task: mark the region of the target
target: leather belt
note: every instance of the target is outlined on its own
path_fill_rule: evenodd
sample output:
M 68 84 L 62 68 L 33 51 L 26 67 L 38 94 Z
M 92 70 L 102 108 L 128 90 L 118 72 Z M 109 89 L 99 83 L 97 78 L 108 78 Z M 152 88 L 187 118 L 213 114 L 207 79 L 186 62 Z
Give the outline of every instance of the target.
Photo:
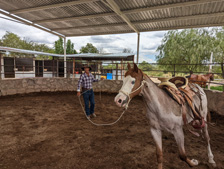
M 82 87 L 82 92 L 84 92 L 88 90 L 89 90 L 93 89 L 91 87 L 90 89 Z

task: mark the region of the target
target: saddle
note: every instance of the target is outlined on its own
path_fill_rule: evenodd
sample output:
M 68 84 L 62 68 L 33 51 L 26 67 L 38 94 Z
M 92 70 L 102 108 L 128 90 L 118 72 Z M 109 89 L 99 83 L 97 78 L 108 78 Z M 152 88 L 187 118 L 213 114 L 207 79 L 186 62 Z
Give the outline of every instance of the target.
M 188 111 L 187 110 L 186 105 L 188 105 L 191 109 L 193 113 L 193 117 L 190 113 L 189 115 L 193 118 L 193 120 L 191 124 L 195 129 L 201 129 L 205 126 L 205 122 L 200 113 L 200 110 L 199 110 L 193 106 L 193 97 L 199 90 L 196 85 L 188 83 L 188 79 L 184 77 L 175 77 L 170 79 L 166 78 L 160 78 L 161 82 L 159 85 L 159 87 L 165 90 L 171 98 L 173 98 L 182 108 L 182 114 L 185 125 L 187 125 L 187 120 L 186 115 Z M 195 134 L 198 135 L 198 134 L 199 133 Z

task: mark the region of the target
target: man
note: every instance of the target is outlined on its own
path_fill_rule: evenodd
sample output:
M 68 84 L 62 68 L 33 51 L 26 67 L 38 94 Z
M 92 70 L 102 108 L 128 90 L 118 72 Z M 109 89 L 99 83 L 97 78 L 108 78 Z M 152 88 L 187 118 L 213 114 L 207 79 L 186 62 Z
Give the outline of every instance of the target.
M 96 117 L 96 114 L 94 112 L 95 102 L 94 97 L 94 93 L 92 87 L 92 83 L 94 82 L 98 82 L 98 79 L 95 79 L 93 75 L 90 73 L 91 69 L 92 68 L 87 65 L 86 65 L 82 67 L 82 70 L 86 71 L 82 74 L 81 75 L 79 80 L 78 82 L 77 95 L 79 98 L 81 94 L 80 91 L 81 85 L 82 87 L 83 96 L 85 105 L 85 111 L 88 119 L 90 119 L 90 116 L 95 117 Z M 89 106 L 89 101 L 90 103 L 90 109 Z M 103 80 L 103 78 L 100 79 Z

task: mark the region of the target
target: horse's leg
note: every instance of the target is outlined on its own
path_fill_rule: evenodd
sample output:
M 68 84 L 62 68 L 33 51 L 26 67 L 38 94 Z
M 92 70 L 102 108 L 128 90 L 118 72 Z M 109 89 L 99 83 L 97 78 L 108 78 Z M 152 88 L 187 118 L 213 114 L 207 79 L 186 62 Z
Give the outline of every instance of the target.
M 183 129 L 181 128 L 177 128 L 179 129 L 176 129 L 173 133 L 178 146 L 180 159 L 184 161 L 190 166 L 192 167 L 198 165 L 198 161 L 194 159 L 190 160 L 186 155 L 184 145 L 184 136 Z
M 211 150 L 210 143 L 210 139 L 207 128 L 208 126 L 206 122 L 204 129 L 205 136 L 208 146 L 207 147 L 208 155 L 208 159 L 210 160 L 208 160 L 210 164 L 212 164 L 213 167 L 216 167 L 216 164 L 214 160 L 214 156 Z
M 158 165 L 158 169 L 162 169 L 163 156 L 162 149 L 162 135 L 161 130 L 155 129 L 156 128 L 151 128 L 151 134 L 156 144 L 156 152 Z

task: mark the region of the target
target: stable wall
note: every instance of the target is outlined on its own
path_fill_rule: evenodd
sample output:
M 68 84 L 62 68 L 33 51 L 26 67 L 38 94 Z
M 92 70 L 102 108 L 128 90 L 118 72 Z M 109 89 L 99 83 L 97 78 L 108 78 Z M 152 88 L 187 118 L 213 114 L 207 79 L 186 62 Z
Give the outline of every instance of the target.
M 78 79 L 76 78 L 27 78 L 23 79 L 6 79 L 0 80 L 0 96 L 29 93 L 36 92 L 46 92 L 67 91 L 76 91 L 77 89 Z M 221 115 L 224 115 L 224 92 L 205 90 L 208 100 L 208 107 L 209 111 L 215 112 Z M 104 80 L 93 84 L 93 88 L 95 92 L 100 92 L 98 91 L 113 93 L 117 93 L 120 89 L 122 85 L 122 80 Z

